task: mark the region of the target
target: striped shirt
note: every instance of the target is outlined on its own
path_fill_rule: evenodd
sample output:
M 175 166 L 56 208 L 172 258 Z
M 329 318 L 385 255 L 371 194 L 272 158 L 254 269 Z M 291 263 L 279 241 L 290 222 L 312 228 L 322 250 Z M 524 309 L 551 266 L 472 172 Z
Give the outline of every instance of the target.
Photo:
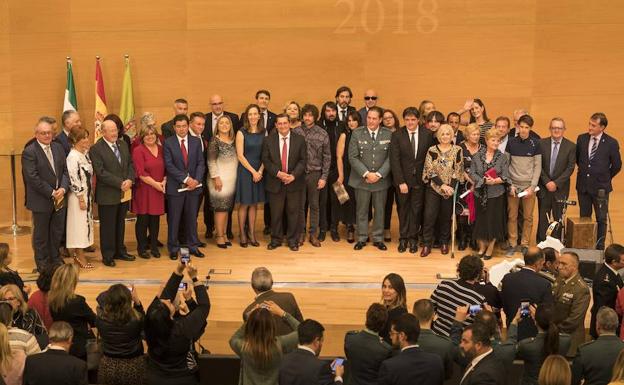
M 20 350 L 24 352 L 27 356 L 42 352 L 35 337 L 30 333 L 24 330 L 17 328 L 11 326 L 8 330 L 9 343 L 12 350 Z
M 462 280 L 444 280 L 438 284 L 431 297 L 437 317 L 432 326 L 432 330 L 436 333 L 449 337 L 452 324 L 455 318 L 456 308 L 461 306 L 482 305 L 485 301 L 485 297 L 474 290 L 472 285 Z M 473 317 L 469 316 L 464 322 L 464 326 L 473 323 Z

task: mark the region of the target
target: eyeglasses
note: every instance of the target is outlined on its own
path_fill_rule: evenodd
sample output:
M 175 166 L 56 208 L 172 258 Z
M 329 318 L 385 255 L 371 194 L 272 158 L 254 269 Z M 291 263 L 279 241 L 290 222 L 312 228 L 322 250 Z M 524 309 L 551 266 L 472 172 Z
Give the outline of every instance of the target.
M 212 106 L 216 106 L 224 104 L 222 103 L 224 102 L 219 102 L 217 103 L 211 103 Z
M 379 98 L 376 96 L 366 96 L 365 95 L 364 100 L 376 100 Z

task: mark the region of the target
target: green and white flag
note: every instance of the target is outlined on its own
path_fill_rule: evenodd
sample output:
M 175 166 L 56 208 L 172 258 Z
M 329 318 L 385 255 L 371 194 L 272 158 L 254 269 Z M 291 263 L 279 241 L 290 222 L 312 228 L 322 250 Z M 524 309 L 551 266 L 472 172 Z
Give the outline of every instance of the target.
M 73 75 L 72 64 L 71 58 L 67 57 L 67 82 L 64 96 L 63 111 L 72 110 L 77 112 L 78 107 L 77 103 L 76 94 Z

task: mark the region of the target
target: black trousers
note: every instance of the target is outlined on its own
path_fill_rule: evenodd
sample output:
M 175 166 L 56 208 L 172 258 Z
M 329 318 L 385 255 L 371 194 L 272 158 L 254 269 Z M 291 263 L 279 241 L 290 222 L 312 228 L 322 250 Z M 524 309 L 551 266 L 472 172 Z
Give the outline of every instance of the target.
M 537 243 L 544 241 L 546 238 L 546 234 L 549 224 L 548 215 L 555 221 L 559 220 L 561 217 L 563 209 L 563 205 L 557 202 L 557 200 L 565 200 L 567 196 L 557 191 L 553 192 L 549 192 L 545 188 L 537 193 L 538 202 L 538 226 L 536 236 Z M 559 240 L 561 234 L 561 228 L 558 228 L 556 232 L 551 235 Z
M 160 220 L 160 216 L 158 215 L 138 214 L 135 226 L 135 234 L 137 241 L 137 248 L 139 253 L 147 251 L 148 245 L 152 252 L 158 252 L 158 237 Z
M 278 243 L 282 243 L 284 234 L 283 221 L 284 216 L 288 216 L 287 225 L 286 237 L 289 246 L 293 246 L 298 245 L 301 227 L 299 225 L 299 217 L 301 209 L 301 201 L 302 195 L 301 190 L 295 191 L 286 191 L 283 188 L 279 193 L 268 192 L 271 212 L 271 242 Z
M 126 250 L 124 246 L 125 228 L 125 217 L 128 210 L 129 203 L 126 202 L 114 205 L 98 205 L 98 213 L 100 220 L 100 245 L 103 261 L 111 261 L 114 257 L 122 255 Z
M 387 191 L 386 204 L 384 214 L 384 230 L 389 230 L 391 226 L 392 211 L 393 205 L 396 201 L 398 206 L 398 202 L 397 191 L 392 184 Z
M 609 193 L 606 193 L 604 200 L 598 199 L 597 195 L 590 194 L 586 192 L 582 192 L 578 191 L 578 199 L 581 217 L 592 217 L 592 209 L 595 214 L 597 225 L 597 236 L 596 249 L 600 250 L 604 250 L 605 246 L 606 238 L 607 225 Z
M 399 219 L 399 224 L 400 240 L 418 240 L 418 234 L 422 231 L 423 215 L 423 211 L 425 196 L 425 186 L 420 185 L 408 189 L 408 193 L 402 195 L 397 188 L 397 200 Z
M 436 192 L 431 187 L 427 187 L 425 194 L 425 207 L 423 233 L 424 242 L 426 246 L 431 246 L 434 240 L 434 235 L 436 219 L 439 225 L 439 241 L 443 244 L 448 244 L 450 240 L 450 233 L 451 227 L 453 202 L 452 197 L 446 199 Z
M 62 208 L 61 210 L 48 212 L 32 212 L 33 224 L 33 229 L 32 242 L 34 253 L 34 257 L 37 269 L 41 272 L 46 268 L 58 264 L 62 264 L 63 262 L 59 254 L 59 248 L 65 232 L 65 228 L 66 208 Z

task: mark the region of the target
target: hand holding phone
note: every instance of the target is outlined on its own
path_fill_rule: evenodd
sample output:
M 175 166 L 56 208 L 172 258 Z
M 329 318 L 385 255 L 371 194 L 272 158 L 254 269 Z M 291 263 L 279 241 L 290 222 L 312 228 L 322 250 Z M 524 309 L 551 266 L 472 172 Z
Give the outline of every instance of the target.
M 332 373 L 336 373 L 336 370 L 338 366 L 343 366 L 344 360 L 344 358 L 343 358 L 338 357 L 334 359 L 330 366 L 332 371 Z
M 178 289 L 179 291 L 183 291 L 187 290 L 188 286 L 188 283 L 186 282 L 181 282 Z
M 468 311 L 469 315 L 474 317 L 476 314 L 482 311 L 482 306 L 480 305 L 470 305 Z
M 530 315 L 530 301 L 528 300 L 522 300 L 520 306 L 520 317 L 523 318 L 528 318 Z

